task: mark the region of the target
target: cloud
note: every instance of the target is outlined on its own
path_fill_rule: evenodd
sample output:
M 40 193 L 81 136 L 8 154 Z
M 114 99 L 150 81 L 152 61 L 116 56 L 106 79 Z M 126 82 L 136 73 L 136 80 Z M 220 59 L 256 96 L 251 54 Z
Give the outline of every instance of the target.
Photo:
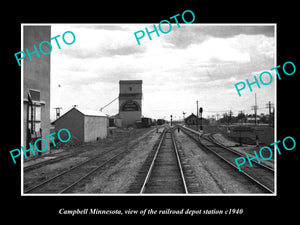
M 71 26 L 74 28 L 79 28 L 87 30 L 117 30 L 117 31 L 122 30 L 127 30 L 126 24 L 125 26 L 120 24 L 111 24 L 113 25 L 107 24 L 76 24 Z
M 74 25 L 69 28 L 76 36 L 76 41 L 72 45 L 64 47 L 61 52 L 63 54 L 73 58 L 85 59 L 107 57 L 118 55 L 125 55 L 138 54 L 143 53 L 145 49 L 139 47 L 133 37 L 133 32 L 127 28 L 129 26 L 111 25 L 85 25 Z M 67 30 L 62 28 L 56 29 L 62 33 L 65 32 L 59 30 Z
M 139 54 L 144 52 L 144 49 L 140 48 L 136 46 L 119 46 L 121 47 L 113 46 L 96 46 L 93 48 L 77 48 L 71 49 L 63 53 L 71 57 L 82 59 L 98 58 L 114 56 L 122 55 L 126 55 Z
M 257 71 L 264 71 L 274 67 L 275 45 L 274 30 L 272 26 L 244 26 L 240 25 L 228 26 L 214 26 L 194 24 L 183 25 L 178 29 L 175 23 L 171 32 L 167 34 L 162 34 L 158 38 L 154 32 L 153 37 L 150 41 L 146 35 L 142 42 L 139 46 L 134 37 L 133 33 L 144 28 L 146 24 L 126 24 L 123 26 L 117 25 L 108 26 L 98 25 L 89 26 L 53 27 L 52 31 L 61 34 L 68 29 L 76 34 L 76 42 L 68 46 L 62 46 L 62 49 L 51 53 L 51 75 L 53 104 L 58 107 L 61 102 L 64 106 L 77 104 L 86 108 L 97 109 L 116 97 L 119 91 L 118 86 L 119 80 L 126 79 L 138 79 L 143 80 L 144 101 L 142 114 L 158 118 L 176 111 L 194 111 L 194 101 L 199 100 L 204 107 L 220 110 L 233 109 L 239 107 L 250 107 L 250 103 L 240 102 L 234 88 L 234 84 L 255 75 Z M 269 98 L 272 102 L 273 87 L 263 87 L 264 99 Z M 118 104 L 106 110 L 110 114 L 117 113 Z M 251 100 L 253 93 L 249 93 L 244 95 L 246 100 Z M 58 89 L 58 84 L 62 84 L 62 88 Z
M 166 40 L 168 42 L 180 48 L 186 48 L 190 45 L 196 43 L 198 44 L 207 40 L 212 37 L 217 38 L 229 38 L 240 35 L 263 35 L 267 37 L 274 37 L 274 25 L 268 25 L 264 26 L 258 25 L 225 25 L 205 24 L 207 25 L 193 24 L 183 25 L 179 28 L 173 24 L 173 28 L 171 32 L 166 35 L 162 35 Z
M 231 46 L 229 41 L 225 39 L 217 38 L 212 38 L 200 44 L 192 44 L 188 47 L 187 52 L 186 54 L 192 59 L 194 59 L 198 61 L 217 63 L 224 62 L 231 62 L 242 63 L 249 62 L 250 60 L 250 56 L 248 52 L 242 52 L 236 49 Z
M 268 58 L 274 59 L 274 53 L 275 55 L 274 46 L 274 39 L 266 39 L 268 40 L 263 40 L 259 46 L 258 47 L 258 52 Z
M 202 26 L 198 28 L 208 35 L 215 37 L 227 38 L 243 34 L 248 35 L 263 35 L 271 37 L 275 36 L 274 35 L 274 25 L 263 26 L 259 25 L 260 24 L 254 26 L 252 25 L 246 25 L 242 24 L 244 25 L 230 25 L 218 26 L 220 25 L 212 26 Z

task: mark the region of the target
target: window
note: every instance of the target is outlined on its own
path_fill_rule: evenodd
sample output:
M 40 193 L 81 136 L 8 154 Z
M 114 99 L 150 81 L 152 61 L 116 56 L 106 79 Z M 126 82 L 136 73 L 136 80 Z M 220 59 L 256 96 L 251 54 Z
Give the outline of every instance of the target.
M 132 87 L 129 87 L 129 90 L 132 91 Z
M 32 101 L 34 101 L 39 102 L 40 100 L 40 91 L 39 90 L 29 89 L 29 94 Z
M 29 147 L 29 143 L 33 144 L 34 141 L 38 138 L 42 137 L 41 120 L 41 110 L 42 104 L 40 100 L 40 91 L 36 90 L 29 89 L 27 97 L 28 100 L 27 105 L 27 138 L 26 142 L 27 150 Z M 37 148 L 41 149 L 42 148 L 41 143 L 42 142 L 39 142 L 40 146 Z M 31 152 L 27 152 L 27 156 L 29 156 Z M 38 154 L 41 155 L 40 151 Z
M 28 106 L 27 111 L 28 109 L 27 116 L 27 121 L 28 127 L 26 127 L 30 130 L 30 134 L 32 134 L 36 136 L 41 136 L 41 108 L 42 106 L 40 100 L 40 91 L 38 90 L 29 89 L 28 94 Z
M 29 106 L 28 117 L 28 127 L 31 131 L 32 130 L 36 132 L 39 132 L 41 127 L 41 106 L 39 105 L 35 105 L 35 104 L 30 107 Z M 33 128 L 31 126 L 33 125 Z M 32 110 L 31 108 L 32 106 Z

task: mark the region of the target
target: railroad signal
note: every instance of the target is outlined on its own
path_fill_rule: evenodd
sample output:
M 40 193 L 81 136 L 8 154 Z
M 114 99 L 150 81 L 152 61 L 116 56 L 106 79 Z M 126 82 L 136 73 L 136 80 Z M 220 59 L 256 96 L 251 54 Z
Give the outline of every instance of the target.
M 200 132 L 204 131 L 203 130 L 202 116 L 203 109 L 201 106 L 199 110 L 200 114 Z

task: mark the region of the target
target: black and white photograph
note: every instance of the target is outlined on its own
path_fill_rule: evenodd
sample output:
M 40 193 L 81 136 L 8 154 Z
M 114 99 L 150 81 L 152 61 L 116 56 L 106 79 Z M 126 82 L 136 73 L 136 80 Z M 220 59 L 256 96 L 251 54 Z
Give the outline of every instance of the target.
M 276 195 L 276 156 L 276 150 L 269 148 L 259 152 L 260 147 L 268 146 L 275 141 L 276 115 L 276 91 L 274 85 L 270 85 L 277 71 L 269 69 L 276 67 L 276 24 L 185 24 L 168 23 L 159 25 L 149 24 L 22 24 L 25 58 L 20 60 L 23 67 L 23 147 L 27 150 L 23 157 L 23 194 L 83 194 L 132 195 L 136 194 L 167 195 Z M 139 35 L 134 35 L 137 31 L 148 34 L 149 38 Z M 38 52 L 33 52 L 35 46 L 39 46 Z
M 5 70 L 3 74 L 3 146 L 2 163 L 4 207 L 3 220 L 22 218 L 22 223 L 88 223 L 119 222 L 132 224 L 141 218 L 141 224 L 153 220 L 172 222 L 172 218 L 188 224 L 193 219 L 196 223 L 237 222 L 272 223 L 280 219 L 295 220 L 299 210 L 296 205 L 298 164 L 297 137 L 298 112 L 297 105 L 297 19 L 296 5 L 284 2 L 265 5 L 260 2 L 199 2 L 192 5 L 179 2 L 168 4 L 149 2 L 78 3 L 72 2 L 48 3 L 40 2 L 37 6 L 32 3 L 4 8 L 7 12 L 3 18 L 3 63 Z

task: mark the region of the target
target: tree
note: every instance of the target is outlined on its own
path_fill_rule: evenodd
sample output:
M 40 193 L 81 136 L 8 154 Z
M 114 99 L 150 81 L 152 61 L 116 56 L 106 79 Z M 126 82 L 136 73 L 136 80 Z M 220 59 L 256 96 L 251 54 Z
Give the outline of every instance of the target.
M 240 112 L 237 117 L 238 119 L 241 123 L 242 124 L 244 120 L 245 123 L 245 119 L 246 117 L 243 111 L 240 111 Z

